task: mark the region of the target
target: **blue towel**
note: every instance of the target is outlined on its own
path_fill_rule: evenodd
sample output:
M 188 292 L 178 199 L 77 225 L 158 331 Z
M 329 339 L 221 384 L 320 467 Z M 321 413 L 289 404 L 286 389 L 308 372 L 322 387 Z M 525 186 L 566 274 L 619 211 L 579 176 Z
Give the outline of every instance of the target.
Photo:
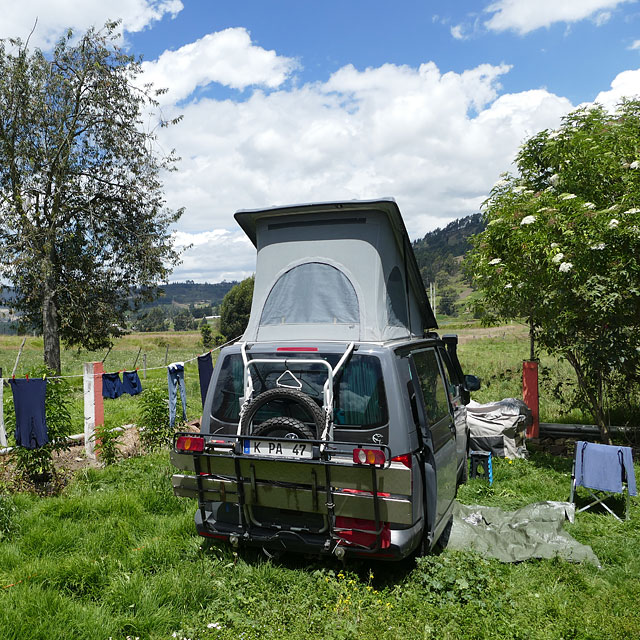
M 12 390 L 16 420 L 15 439 L 17 445 L 30 449 L 38 448 L 49 442 L 45 413 L 45 401 L 47 380 L 43 379 L 9 379 Z
M 131 395 L 136 395 L 142 392 L 142 387 L 137 370 L 131 371 L 124 371 L 122 375 L 122 383 L 124 392 L 125 392 Z
M 114 373 L 102 373 L 102 392 L 103 398 L 109 398 L 114 399 L 119 397 L 124 393 L 124 389 L 118 372 Z
M 208 353 L 197 357 L 201 395 L 202 404 L 204 409 L 204 405 L 210 381 L 212 376 L 213 370 L 212 357 L 210 352 Z
M 630 447 L 607 445 L 578 441 L 576 444 L 575 475 L 577 485 L 604 491 L 617 492 L 623 492 L 623 481 L 626 477 L 630 495 L 636 495 L 636 489 L 635 476 Z

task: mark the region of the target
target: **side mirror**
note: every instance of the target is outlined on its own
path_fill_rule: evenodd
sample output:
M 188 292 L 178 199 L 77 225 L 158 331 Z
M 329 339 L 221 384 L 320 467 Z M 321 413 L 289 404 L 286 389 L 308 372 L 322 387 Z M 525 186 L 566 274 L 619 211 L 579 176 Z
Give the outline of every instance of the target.
M 465 375 L 465 389 L 468 391 L 478 391 L 481 387 L 481 381 L 477 376 L 473 375 Z

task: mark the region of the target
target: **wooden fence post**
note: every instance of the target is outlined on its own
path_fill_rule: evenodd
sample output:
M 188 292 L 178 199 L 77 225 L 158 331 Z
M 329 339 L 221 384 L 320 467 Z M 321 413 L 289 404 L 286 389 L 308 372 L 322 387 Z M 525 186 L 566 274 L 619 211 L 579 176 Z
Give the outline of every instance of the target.
M 2 379 L 2 368 L 0 368 L 0 447 L 6 448 L 8 446 L 4 420 L 3 405 L 3 401 L 4 383 Z
M 523 400 L 532 413 L 533 420 L 531 426 L 527 428 L 526 437 L 531 438 L 535 438 L 539 437 L 539 398 L 538 375 L 538 362 L 533 360 L 525 360 L 523 363 Z
M 95 458 L 95 446 L 94 435 L 96 426 L 104 424 L 104 409 L 102 393 L 102 374 L 104 370 L 102 362 L 83 363 L 84 408 L 84 425 L 85 451 L 88 458 Z

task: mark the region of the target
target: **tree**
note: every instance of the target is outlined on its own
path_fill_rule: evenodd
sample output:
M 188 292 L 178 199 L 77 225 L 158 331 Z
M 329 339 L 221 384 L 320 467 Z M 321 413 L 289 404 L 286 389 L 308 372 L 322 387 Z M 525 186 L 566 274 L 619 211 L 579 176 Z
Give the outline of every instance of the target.
M 466 264 L 483 296 L 481 304 L 494 319 L 525 318 L 537 343 L 549 352 L 565 357 L 574 369 L 585 407 L 591 412 L 604 441 L 611 442 L 606 417 L 606 388 L 622 377 L 627 384 L 640 382 L 640 173 L 640 101 L 624 101 L 613 116 L 600 107 L 580 109 L 566 116 L 557 130 L 545 130 L 526 141 L 516 159 L 519 175 L 504 175 L 493 188 L 484 210 L 488 228 L 476 237 Z
M 153 307 L 138 320 L 137 326 L 140 331 L 147 332 L 162 332 L 168 330 L 168 320 L 162 306 L 157 306 Z
M 220 332 L 229 339 L 242 335 L 248 323 L 251 309 L 254 283 L 254 276 L 251 276 L 233 287 L 225 296 L 221 304 Z
M 175 331 L 186 331 L 194 329 L 196 325 L 195 321 L 188 309 L 181 309 L 174 317 L 173 322 Z
M 32 52 L 18 40 L 0 40 L 0 213 L 3 223 L 0 233 L 0 275 L 13 283 L 16 290 L 15 306 L 44 337 L 44 361 L 53 371 L 60 372 L 60 340 L 92 350 L 109 345 L 131 301 L 151 300 L 160 282 L 164 281 L 179 258 L 170 241 L 170 227 L 182 213 L 165 209 L 160 172 L 175 169 L 175 155 L 163 156 L 155 151 L 155 133 L 143 128 L 143 117 L 148 119 L 156 104 L 150 86 L 138 87 L 141 64 L 118 48 L 117 23 L 108 23 L 102 31 L 90 30 L 75 43 L 71 30 L 58 43 L 49 58 L 38 50 Z
M 455 314 L 456 304 L 458 297 L 456 292 L 451 286 L 447 286 L 440 290 L 440 298 L 438 306 L 438 312 L 444 315 L 451 316 Z
M 201 334 L 203 347 L 206 349 L 211 349 L 213 346 L 214 340 L 212 331 L 210 325 L 204 319 L 203 322 L 200 326 L 200 330 Z

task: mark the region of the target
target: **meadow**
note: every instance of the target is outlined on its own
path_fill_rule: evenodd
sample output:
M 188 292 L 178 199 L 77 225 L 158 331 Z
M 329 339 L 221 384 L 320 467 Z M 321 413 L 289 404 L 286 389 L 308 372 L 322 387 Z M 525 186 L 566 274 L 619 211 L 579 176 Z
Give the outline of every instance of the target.
M 0 485 L 0 638 L 9 640 L 210 639 L 406 638 L 469 639 L 484 638 L 553 640 L 558 639 L 640 638 L 640 611 L 636 605 L 640 587 L 640 506 L 634 498 L 629 521 L 619 522 L 599 511 L 580 514 L 565 528 L 582 543 L 591 545 L 603 566 L 577 565 L 558 559 L 505 564 L 470 553 L 445 551 L 395 564 L 289 557 L 275 563 L 258 553 L 209 542 L 194 534 L 194 501 L 173 497 L 170 482 L 172 471 L 166 451 L 127 459 L 104 469 L 82 469 L 57 497 L 42 498 L 30 493 L 10 493 Z M 478 478 L 459 488 L 460 502 L 513 509 L 541 500 L 567 500 L 570 487 L 571 460 L 534 451 L 529 460 L 494 460 L 494 485 Z M 475 398 L 484 402 L 521 394 L 518 367 L 527 352 L 526 334 L 507 330 L 488 336 L 471 328 L 461 330 L 460 356 L 466 371 L 480 375 L 485 385 Z M 130 335 L 119 340 L 105 362 L 105 370 L 130 368 L 140 345 L 148 350 L 148 366 L 161 367 L 148 373 L 147 383 L 167 384 L 164 369 L 166 341 L 170 341 L 169 361 L 189 359 L 202 350 L 197 334 Z M 134 422 L 135 397 L 107 402 L 107 421 Z M 197 415 L 200 407 L 196 364 L 191 362 L 186 374 L 191 415 Z M 80 373 L 82 362 L 103 358 L 104 354 L 64 353 L 64 374 Z M 21 340 L 3 337 L 0 365 L 10 372 Z M 37 339 L 28 340 L 18 372 L 40 363 Z M 541 419 L 553 421 L 554 403 L 545 406 Z M 550 368 L 564 376 L 563 363 L 548 362 Z M 81 391 L 81 378 L 74 385 L 74 394 Z M 149 339 L 164 342 L 151 349 Z

